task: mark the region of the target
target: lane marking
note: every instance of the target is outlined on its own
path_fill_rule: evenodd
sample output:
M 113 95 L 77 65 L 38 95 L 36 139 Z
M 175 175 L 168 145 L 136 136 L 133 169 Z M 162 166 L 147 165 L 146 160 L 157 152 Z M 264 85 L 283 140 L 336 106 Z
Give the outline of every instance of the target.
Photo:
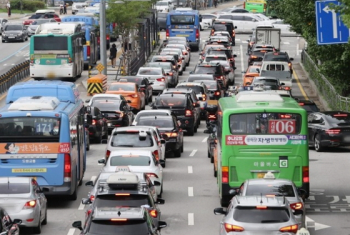
M 74 235 L 75 229 L 76 228 L 70 228 L 67 234 L 68 235 Z
M 313 200 L 314 201 L 315 200 L 315 196 L 309 196 L 308 200 Z
M 8 59 L 17 54 L 19 54 L 17 53 L 23 50 L 23 49 L 29 46 L 29 42 L 28 44 L 22 47 L 13 53 L 1 60 L 0 59 L 0 63 Z
M 295 72 L 294 68 L 293 70 L 293 74 L 296 80 L 298 86 L 303 96 L 307 101 L 308 99 L 308 98 L 303 88 L 297 75 Z
M 287 44 L 286 45 L 290 44 L 290 42 L 283 42 L 283 44 Z
M 207 137 L 203 139 L 202 142 L 206 142 L 208 138 L 209 137 Z
M 193 150 L 189 156 L 192 157 L 196 154 L 197 150 L 196 148 L 195 150 Z
M 80 202 L 80 204 L 78 208 L 78 210 L 83 210 L 85 207 L 85 205 Z
M 188 213 L 188 225 L 193 226 L 194 224 L 194 213 Z
M 241 59 L 241 70 L 242 74 L 241 72 L 242 80 L 242 85 L 244 80 L 244 76 L 243 72 L 245 71 L 244 68 L 244 62 L 243 51 L 243 47 L 244 46 L 240 45 Z
M 92 176 L 90 180 L 91 181 L 94 183 L 95 183 L 97 176 Z
M 188 173 L 191 174 L 193 173 L 193 167 L 192 166 L 188 166 Z
M 5 66 L 7 66 L 7 64 L 2 65 Z
M 194 196 L 193 187 L 188 187 L 188 195 L 189 197 L 193 197 Z

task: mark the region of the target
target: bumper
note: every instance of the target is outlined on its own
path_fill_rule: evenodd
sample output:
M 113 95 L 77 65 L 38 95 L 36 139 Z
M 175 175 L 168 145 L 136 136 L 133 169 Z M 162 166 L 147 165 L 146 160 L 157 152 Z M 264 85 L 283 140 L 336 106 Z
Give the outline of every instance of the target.
M 30 77 L 34 77 L 44 78 L 48 77 L 50 78 L 69 77 L 73 78 L 73 64 L 59 65 L 44 65 L 32 64 L 34 65 L 30 65 Z
M 180 127 L 181 128 L 186 130 L 191 128 L 194 127 L 194 117 L 190 117 L 178 116 L 178 120 L 179 120 L 181 124 Z
M 180 144 L 177 140 L 176 138 L 170 138 L 166 143 L 166 149 L 165 147 L 166 152 L 174 151 L 180 148 Z
M 151 85 L 153 89 L 153 91 L 163 91 L 167 87 L 165 82 L 159 82 L 153 81 L 153 84 Z
M 19 225 L 22 227 L 34 227 L 38 226 L 38 225 L 40 218 L 39 212 L 39 208 L 34 208 L 36 209 L 24 209 L 22 210 L 18 213 L 9 213 L 10 217 L 13 219 L 18 219 L 22 220 L 22 223 Z M 33 219 L 33 221 L 28 221 L 26 220 L 30 220 Z
M 12 36 L 14 37 L 10 36 L 2 36 L 2 40 L 7 41 L 21 41 L 26 37 L 23 35 L 19 36 Z

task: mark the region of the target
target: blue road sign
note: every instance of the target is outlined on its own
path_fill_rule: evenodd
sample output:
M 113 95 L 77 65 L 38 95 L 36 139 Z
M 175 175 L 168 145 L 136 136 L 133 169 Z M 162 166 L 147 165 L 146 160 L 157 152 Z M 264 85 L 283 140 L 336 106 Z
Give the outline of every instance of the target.
M 334 9 L 331 9 L 330 4 L 338 5 L 342 4 L 337 1 L 316 1 L 315 4 L 316 17 L 317 29 L 317 41 L 318 45 L 334 44 L 347 43 L 350 35 L 349 29 L 342 21 L 339 13 L 336 13 Z

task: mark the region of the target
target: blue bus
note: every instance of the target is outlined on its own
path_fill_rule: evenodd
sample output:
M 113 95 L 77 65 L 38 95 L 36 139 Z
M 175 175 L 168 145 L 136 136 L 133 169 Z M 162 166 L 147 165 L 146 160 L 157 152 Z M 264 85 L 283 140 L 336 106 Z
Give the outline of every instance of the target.
M 77 189 L 82 183 L 86 165 L 86 140 L 84 122 L 84 105 L 77 88 L 74 83 L 58 81 L 31 81 L 18 83 L 10 88 L 6 100 L 6 105 L 0 109 L 0 176 L 23 176 L 35 178 L 41 187 L 45 189 L 45 194 L 50 195 L 64 195 L 72 200 L 76 200 L 77 196 Z
M 198 10 L 193 10 L 189 8 L 178 8 L 168 13 L 166 23 L 166 37 L 186 37 L 189 43 L 192 50 L 198 51 L 200 43 L 200 28 L 201 16 Z
M 89 64 L 90 65 L 92 66 L 96 64 L 99 59 L 98 40 L 96 29 L 96 25 L 98 25 L 98 22 L 96 18 L 91 16 L 73 15 L 71 16 L 66 16 L 61 18 L 62 23 L 63 22 L 75 22 L 82 23 L 83 26 L 82 29 L 84 31 L 85 37 L 85 44 L 83 45 L 84 69 L 88 69 Z

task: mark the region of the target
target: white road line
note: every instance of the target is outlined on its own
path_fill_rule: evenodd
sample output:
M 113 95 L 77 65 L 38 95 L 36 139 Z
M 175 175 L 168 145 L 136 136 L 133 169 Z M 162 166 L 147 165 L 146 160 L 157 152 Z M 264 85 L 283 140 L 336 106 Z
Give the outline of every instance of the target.
M 235 39 L 235 41 L 241 41 L 241 39 Z
M 12 64 L 13 67 L 15 64 Z
M 79 208 L 78 206 L 78 210 L 84 210 L 85 206 L 84 204 L 80 203 Z
M 94 183 L 95 183 L 97 176 L 92 176 L 90 180 L 91 181 Z
M 68 235 L 74 235 L 75 229 L 76 228 L 70 228 L 67 234 Z
M 191 174 L 193 173 L 193 167 L 192 166 L 188 166 L 188 173 Z
M 248 42 L 246 41 L 242 41 L 243 44 L 248 44 Z M 237 40 L 237 39 L 236 38 L 236 40 Z
M 244 60 L 243 51 L 243 47 L 244 46 L 240 45 L 241 59 L 241 65 L 242 79 L 242 85 L 244 80 L 244 76 L 243 72 L 245 71 L 244 68 Z
M 194 149 L 189 156 L 192 157 L 196 154 L 197 150 L 198 149 Z
M 194 224 L 194 213 L 188 213 L 188 225 L 193 226 Z
M 206 142 L 208 138 L 209 137 L 207 137 L 203 139 L 202 142 Z
M 194 196 L 193 187 L 188 187 L 188 195 L 189 197 L 193 197 Z
M 287 44 L 287 45 L 291 43 L 289 42 L 283 42 L 283 44 Z
M 298 36 L 297 39 L 297 49 L 296 47 L 297 51 L 297 55 L 299 55 L 299 46 L 300 40 Z
M 315 200 L 315 196 L 309 196 L 310 197 L 307 199 L 312 200 L 314 201 Z

